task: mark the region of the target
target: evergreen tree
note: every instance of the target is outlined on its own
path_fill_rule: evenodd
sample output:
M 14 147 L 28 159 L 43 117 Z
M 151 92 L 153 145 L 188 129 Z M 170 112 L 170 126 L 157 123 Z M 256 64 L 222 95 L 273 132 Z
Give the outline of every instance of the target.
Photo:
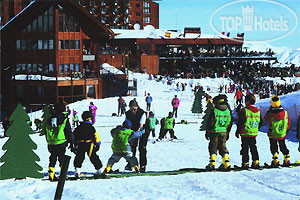
M 39 173 L 43 168 L 37 164 L 36 161 L 40 161 L 40 158 L 32 151 L 37 149 L 37 145 L 33 142 L 29 135 L 29 134 L 33 134 L 33 130 L 31 128 L 28 124 L 29 117 L 24 109 L 21 104 L 18 104 L 15 110 L 8 120 L 13 122 L 6 132 L 11 136 L 9 138 L 3 146 L 2 150 L 6 151 L 4 155 L 0 158 L 0 162 L 5 162 L 0 168 L 0 179 L 8 179 L 12 178 L 21 179 L 28 177 L 36 178 L 40 178 L 44 177 L 43 173 Z
M 212 105 L 211 101 L 208 101 L 207 105 L 206 106 L 206 110 L 203 112 L 206 114 L 204 114 L 202 122 L 201 121 L 200 131 L 202 131 L 206 130 L 206 126 L 207 124 L 208 118 L 210 114 L 213 109 L 213 103 Z
M 45 127 L 48 121 L 51 117 L 53 114 L 53 110 L 47 106 L 45 106 L 42 111 L 43 112 L 42 119 L 42 123 L 41 128 L 42 128 L 40 132 L 40 136 L 45 135 L 46 135 L 45 131 Z
M 202 96 L 205 96 L 205 92 L 204 92 L 202 87 L 201 86 L 200 90 L 199 90 L 195 93 L 195 97 L 192 107 L 192 113 L 201 113 L 203 112 L 202 103 Z

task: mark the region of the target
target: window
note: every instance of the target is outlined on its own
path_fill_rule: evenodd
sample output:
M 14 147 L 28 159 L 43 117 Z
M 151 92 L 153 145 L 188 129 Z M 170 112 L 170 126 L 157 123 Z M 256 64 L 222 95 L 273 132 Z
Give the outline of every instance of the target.
M 74 32 L 74 17 L 72 16 L 70 16 L 70 32 Z
M 150 17 L 144 17 L 143 20 L 144 23 L 150 23 Z
M 136 12 L 136 16 L 140 16 L 140 12 Z
M 80 32 L 79 20 L 76 16 L 75 21 L 75 30 L 76 32 Z
M 43 32 L 43 21 L 42 16 L 39 16 L 38 19 L 38 32 Z
M 65 73 L 69 73 L 70 69 L 69 64 L 65 64 L 65 70 L 64 68 Z
M 54 30 L 53 16 L 49 16 L 49 32 L 53 32 Z
M 30 50 L 32 48 L 31 45 L 31 40 L 25 40 L 27 41 L 27 45 L 25 46 L 27 46 L 27 50 Z
M 63 40 L 59 40 L 59 49 L 64 49 L 64 41 Z
M 65 40 L 65 49 L 69 49 L 69 40 Z
M 32 72 L 32 69 L 31 64 L 27 64 L 27 72 L 30 73 Z
M 76 64 L 76 69 L 75 67 L 76 72 L 79 72 L 80 70 L 80 64 Z
M 49 49 L 54 49 L 54 41 L 53 40 L 49 40 Z
M 38 40 L 38 49 L 41 50 L 43 49 L 43 40 Z
M 59 64 L 59 73 L 64 73 L 64 65 L 63 64 Z
M 150 3 L 148 2 L 143 2 L 144 7 L 149 8 L 150 7 Z
M 54 64 L 49 64 L 49 72 L 54 72 Z
M 16 64 L 16 72 L 20 72 L 21 70 L 21 64 Z
M 87 97 L 94 98 L 96 98 L 95 93 L 95 86 L 93 85 L 87 85 Z
M 22 50 L 26 50 L 26 40 L 22 40 Z
M 37 20 L 36 18 L 33 22 L 32 30 L 33 32 L 37 32 Z
M 16 40 L 16 49 L 19 50 L 21 49 L 21 40 Z
M 59 32 L 63 32 L 63 17 L 61 14 L 59 17 Z
M 66 16 L 65 14 L 65 20 L 64 18 L 65 22 L 64 32 L 65 30 L 65 32 L 69 32 L 69 16 Z
M 46 49 L 47 51 L 48 47 L 48 40 L 44 40 L 44 45 L 43 49 Z
M 70 40 L 70 49 L 75 49 L 75 40 Z
M 30 23 L 27 27 L 27 32 L 30 33 L 31 31 L 31 25 Z
M 75 65 L 74 64 L 70 64 L 70 68 L 71 72 L 74 72 L 75 70 Z
M 37 40 L 33 40 L 32 43 L 32 49 L 35 50 L 39 47 L 38 46 Z
M 44 17 L 44 32 L 48 32 L 48 17 L 46 14 Z
M 137 2 L 136 7 L 140 7 L 140 4 L 138 3 Z
M 41 64 L 37 64 L 37 69 L 39 73 L 43 71 L 43 65 Z
M 22 69 L 20 69 L 24 72 L 26 72 L 26 64 L 22 64 Z
M 143 9 L 144 13 L 145 14 L 150 14 L 150 9 L 149 8 L 145 8 Z
M 75 43 L 76 43 L 75 46 L 76 44 L 76 49 L 80 49 L 80 40 L 76 40 Z
M 45 64 L 43 67 L 43 74 L 48 74 L 49 72 L 48 64 Z
M 32 71 L 33 73 L 37 73 L 37 64 L 32 64 Z

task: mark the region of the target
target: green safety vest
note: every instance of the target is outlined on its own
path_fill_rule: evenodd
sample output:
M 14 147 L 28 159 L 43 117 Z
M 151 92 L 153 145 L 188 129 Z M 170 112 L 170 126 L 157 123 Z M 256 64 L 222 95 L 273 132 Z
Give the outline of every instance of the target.
M 271 117 L 271 126 L 272 136 L 271 134 L 270 138 L 281 138 L 286 136 L 287 129 L 288 123 L 288 115 L 286 111 L 285 112 L 285 116 L 283 120 L 277 121 L 273 118 L 275 117 Z
M 222 133 L 227 132 L 227 128 L 229 125 L 231 121 L 231 117 L 230 110 L 228 108 L 224 111 L 218 110 L 220 109 L 215 108 L 214 111 L 215 119 L 216 121 L 215 126 L 213 132 L 218 133 Z
M 173 129 L 173 123 L 174 119 L 172 118 L 167 118 L 166 116 L 165 120 L 164 129 L 169 129 L 167 130 L 172 129 Z
M 117 133 L 113 134 L 113 141 L 111 147 L 114 153 L 127 153 L 127 147 L 129 136 L 132 134 L 133 130 L 127 129 L 125 130 L 120 130 L 119 133 Z
M 244 135 L 257 136 L 258 134 L 258 132 L 260 120 L 260 111 L 259 111 L 256 113 L 251 112 L 249 109 L 245 108 L 246 119 L 245 128 L 245 132 L 240 135 Z
M 53 128 L 49 123 L 46 127 L 46 138 L 48 145 L 56 145 L 64 143 L 66 140 L 64 132 L 64 129 L 66 125 L 68 118 L 66 118 L 63 123 L 64 124 L 58 125 L 60 126 Z
M 78 115 L 76 115 L 78 114 L 74 115 L 74 121 L 78 121 Z
M 149 120 L 149 128 L 151 129 L 155 129 L 156 122 L 156 118 L 154 117 L 150 117 L 148 118 Z

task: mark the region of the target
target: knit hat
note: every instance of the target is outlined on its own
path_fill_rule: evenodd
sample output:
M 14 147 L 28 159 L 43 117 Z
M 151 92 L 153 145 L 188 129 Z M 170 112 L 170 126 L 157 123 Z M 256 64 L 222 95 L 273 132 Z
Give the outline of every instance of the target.
M 92 115 L 91 111 L 84 111 L 81 116 L 83 120 L 84 121 L 88 121 L 86 120 L 92 119 L 93 115 Z
M 273 108 L 277 107 L 280 107 L 281 103 L 280 105 L 280 100 L 278 96 L 273 96 L 271 99 L 271 107 L 275 107 Z
M 132 126 L 132 125 L 131 121 L 130 121 L 126 119 L 123 123 L 122 126 L 125 128 L 131 128 Z

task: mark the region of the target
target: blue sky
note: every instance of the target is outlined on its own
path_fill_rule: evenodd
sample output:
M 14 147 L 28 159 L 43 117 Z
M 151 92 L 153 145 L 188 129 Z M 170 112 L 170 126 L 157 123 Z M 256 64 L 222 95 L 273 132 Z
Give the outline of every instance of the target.
M 159 3 L 160 21 L 160 28 L 163 29 L 182 30 L 186 27 L 201 27 L 202 33 L 209 34 L 217 34 L 223 32 L 230 32 L 231 36 L 235 36 L 239 33 L 245 32 L 245 40 L 252 42 L 267 42 L 274 46 L 286 46 L 290 48 L 300 48 L 300 27 L 299 23 L 300 7 L 300 0 L 240 0 L 236 1 L 224 0 L 164 0 L 160 1 L 156 1 Z M 243 15 L 242 8 L 248 6 L 253 8 L 252 23 L 252 30 L 246 30 L 244 20 L 246 15 Z

